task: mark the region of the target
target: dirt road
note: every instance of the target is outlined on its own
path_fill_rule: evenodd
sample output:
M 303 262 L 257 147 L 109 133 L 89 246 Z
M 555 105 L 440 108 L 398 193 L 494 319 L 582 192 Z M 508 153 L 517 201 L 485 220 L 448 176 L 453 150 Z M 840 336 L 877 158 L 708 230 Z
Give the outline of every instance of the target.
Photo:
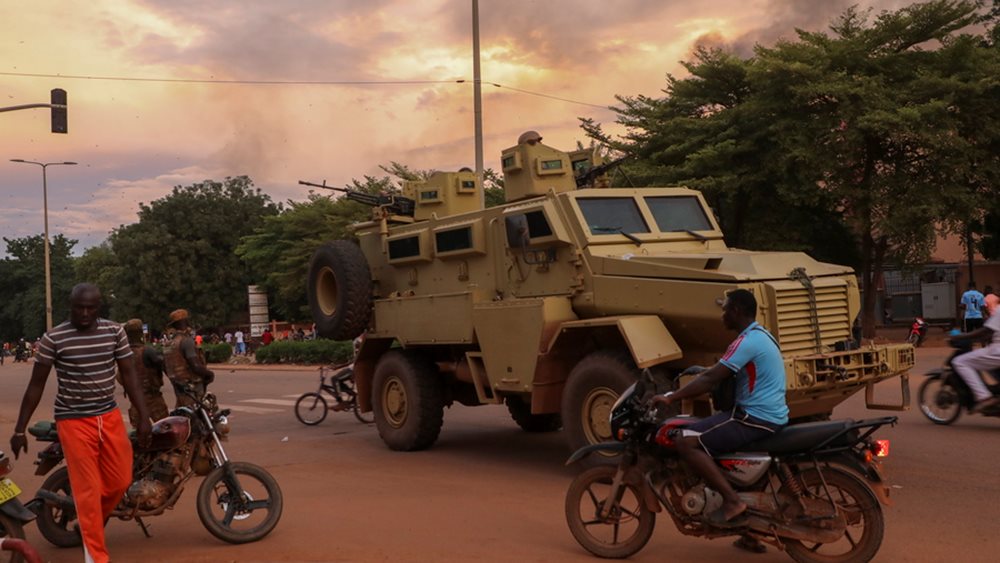
M 108 526 L 109 545 L 117 561 L 491 561 L 594 561 L 570 537 L 563 515 L 563 496 L 574 471 L 562 465 L 566 455 L 561 434 L 533 435 L 520 431 L 502 407 L 455 407 L 447 411 L 440 441 L 428 452 L 394 453 L 383 447 L 373 426 L 361 425 L 348 413 L 334 413 L 318 427 L 302 427 L 291 414 L 295 395 L 315 387 L 315 371 L 235 371 L 220 369 L 214 389 L 224 407 L 234 408 L 232 437 L 227 446 L 231 459 L 252 461 L 270 469 L 284 491 L 285 513 L 274 533 L 256 545 L 232 546 L 218 541 L 201 526 L 193 504 L 199 480 L 191 484 L 174 510 L 150 520 L 152 539 L 144 538 L 136 523 L 113 521 Z M 915 410 L 901 414 L 902 424 L 879 434 L 893 441 L 887 466 L 896 505 L 887 510 L 886 537 L 877 561 L 922 562 L 947 561 L 994 562 L 999 545 L 995 527 L 1000 518 L 1000 478 L 996 477 L 1000 460 L 1000 420 L 965 416 L 952 427 L 934 426 Z M 735 550 L 727 539 L 708 541 L 682 537 L 663 516 L 650 544 L 632 561 L 791 561 L 772 548 L 767 555 L 751 556 Z M 5 450 L 28 374 L 27 365 L 0 366 L 0 443 Z M 29 499 L 43 478 L 33 476 L 34 442 L 28 457 L 16 460 L 13 477 Z M 53 548 L 30 526 L 27 535 L 49 562 L 78 562 L 79 551 Z M 945 348 L 918 349 L 918 365 L 910 384 L 914 392 L 923 378 L 917 375 L 941 360 Z M 865 411 L 863 397 L 854 397 L 835 413 L 841 417 L 868 418 L 882 413 Z M 52 381 L 36 419 L 49 416 L 54 385 Z

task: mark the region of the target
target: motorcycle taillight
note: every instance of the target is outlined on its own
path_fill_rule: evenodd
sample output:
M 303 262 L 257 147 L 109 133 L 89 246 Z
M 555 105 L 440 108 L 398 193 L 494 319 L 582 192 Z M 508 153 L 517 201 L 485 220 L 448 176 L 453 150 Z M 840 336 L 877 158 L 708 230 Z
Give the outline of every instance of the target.
M 876 457 L 888 457 L 890 448 L 890 440 L 876 440 L 872 446 L 872 451 Z

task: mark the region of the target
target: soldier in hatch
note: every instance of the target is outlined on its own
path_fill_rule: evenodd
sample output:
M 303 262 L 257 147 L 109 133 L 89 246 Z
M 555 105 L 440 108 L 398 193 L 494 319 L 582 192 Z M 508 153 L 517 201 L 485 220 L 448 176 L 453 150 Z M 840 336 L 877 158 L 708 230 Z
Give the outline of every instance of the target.
M 170 314 L 166 332 L 168 341 L 164 348 L 164 360 L 167 375 L 174 384 L 182 386 L 192 385 L 197 396 L 202 396 L 205 392 L 206 386 L 214 380 L 214 373 L 205 366 L 204 358 L 200 354 L 191 335 L 188 310 L 178 309 Z M 193 404 L 194 400 L 186 394 L 177 392 L 177 407 Z
M 164 365 L 162 356 L 153 346 L 145 346 L 142 319 L 132 318 L 123 325 L 133 355 L 132 360 L 139 379 L 142 392 L 145 399 L 149 415 L 153 421 L 157 421 L 168 416 L 168 409 L 162 394 Z M 139 415 L 136 406 L 132 405 L 129 409 L 130 425 L 136 429 Z M 121 383 L 121 371 L 117 375 Z

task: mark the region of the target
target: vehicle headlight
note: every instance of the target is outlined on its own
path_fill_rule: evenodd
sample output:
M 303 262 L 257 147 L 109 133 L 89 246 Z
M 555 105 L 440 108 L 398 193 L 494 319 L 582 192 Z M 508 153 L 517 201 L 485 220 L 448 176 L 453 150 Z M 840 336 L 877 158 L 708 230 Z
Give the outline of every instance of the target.
M 224 416 L 220 416 L 217 421 L 215 426 L 217 431 L 220 436 L 225 436 L 229 434 L 231 429 L 229 423 L 228 418 Z

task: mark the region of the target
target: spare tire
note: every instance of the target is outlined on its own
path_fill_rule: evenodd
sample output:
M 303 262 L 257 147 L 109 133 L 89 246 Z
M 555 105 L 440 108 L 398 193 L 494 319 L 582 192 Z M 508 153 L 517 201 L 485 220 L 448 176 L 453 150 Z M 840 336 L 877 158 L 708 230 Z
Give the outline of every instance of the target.
M 318 336 L 337 340 L 350 340 L 364 333 L 370 322 L 372 303 L 372 281 L 367 262 L 358 245 L 352 242 L 339 240 L 326 243 L 315 252 L 310 263 L 308 277 L 308 296 L 310 308 Z

